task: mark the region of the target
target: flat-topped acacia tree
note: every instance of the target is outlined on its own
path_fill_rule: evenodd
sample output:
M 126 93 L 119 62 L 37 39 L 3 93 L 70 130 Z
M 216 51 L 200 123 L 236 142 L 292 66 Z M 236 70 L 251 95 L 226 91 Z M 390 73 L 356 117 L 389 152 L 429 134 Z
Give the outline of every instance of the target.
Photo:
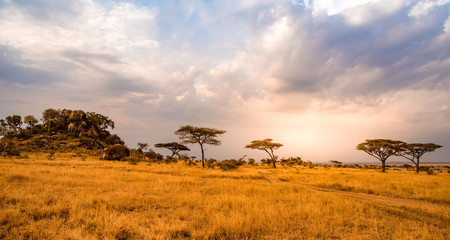
M 275 156 L 273 151 L 283 146 L 283 144 L 279 143 L 274 143 L 272 139 L 266 139 L 262 140 L 254 140 L 249 144 L 244 147 L 247 148 L 260 150 L 262 150 L 269 154 L 270 157 L 273 165 L 273 168 L 276 168 L 276 160 L 277 156 Z
M 420 157 L 427 152 L 432 152 L 437 149 L 442 147 L 442 146 L 432 143 L 408 143 L 410 144 L 405 144 L 401 146 L 399 151 L 398 154 L 399 155 L 413 162 L 416 166 L 416 172 L 419 173 L 419 169 L 420 169 L 419 165 Z
M 169 143 L 158 143 L 154 145 L 155 147 L 160 148 L 165 148 L 170 150 L 171 152 L 172 150 L 172 157 L 179 153 L 181 151 L 190 151 L 190 149 L 184 145 L 176 142 L 173 142 Z
M 205 167 L 204 158 L 204 144 L 215 145 L 220 145 L 221 141 L 217 139 L 220 136 L 227 132 L 224 130 L 220 130 L 212 128 L 198 127 L 191 126 L 189 125 L 180 127 L 175 133 L 182 141 L 182 143 L 189 144 L 193 144 L 197 143 L 200 145 L 202 156 L 202 167 Z
M 385 172 L 385 163 L 388 158 L 393 155 L 395 155 L 400 151 L 401 147 L 405 145 L 405 143 L 401 141 L 396 140 L 384 139 L 367 139 L 366 141 L 357 145 L 356 149 L 359 150 L 363 151 L 376 158 L 382 162 L 382 172 Z

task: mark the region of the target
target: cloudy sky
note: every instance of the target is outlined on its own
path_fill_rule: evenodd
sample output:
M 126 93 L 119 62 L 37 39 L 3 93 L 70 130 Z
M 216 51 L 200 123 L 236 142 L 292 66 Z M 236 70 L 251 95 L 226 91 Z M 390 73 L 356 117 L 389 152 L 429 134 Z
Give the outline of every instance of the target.
M 412 142 L 434 142 L 445 147 L 423 157 L 427 161 L 450 162 L 450 0 L 397 0 L 393 1 L 369 0 L 325 0 L 305 1 L 283 0 L 181 0 L 177 1 L 143 0 L 0 0 L 0 119 L 13 114 L 41 116 L 42 111 L 48 108 L 80 109 L 100 113 L 113 119 L 116 124 L 115 132 L 123 138 L 129 147 L 136 147 L 137 142 L 155 143 L 177 141 L 174 131 L 186 124 L 227 130 L 220 147 L 208 147 L 206 155 L 217 159 L 238 158 L 245 154 L 258 159 L 266 156 L 256 151 L 242 148 L 252 140 L 270 138 L 285 145 L 276 152 L 282 157 L 297 156 L 316 162 L 335 160 L 348 162 L 377 160 L 354 149 L 357 144 L 371 138 L 389 138 Z M 191 155 L 199 155 L 195 145 Z

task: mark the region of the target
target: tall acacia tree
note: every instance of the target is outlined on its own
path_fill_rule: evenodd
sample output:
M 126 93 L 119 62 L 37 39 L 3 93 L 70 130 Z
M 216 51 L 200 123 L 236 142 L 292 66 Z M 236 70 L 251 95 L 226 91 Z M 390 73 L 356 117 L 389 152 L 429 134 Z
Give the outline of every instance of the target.
M 274 143 L 272 139 L 266 139 L 262 140 L 254 140 L 249 144 L 244 147 L 247 148 L 253 149 L 262 150 L 269 154 L 270 157 L 273 165 L 273 168 L 276 168 L 276 164 L 277 156 L 275 156 L 273 151 L 283 146 L 283 144 L 279 143 Z
M 405 144 L 401 146 L 399 151 L 398 154 L 399 155 L 413 162 L 416 166 L 416 171 L 418 174 L 420 169 L 419 165 L 420 157 L 427 152 L 432 152 L 442 147 L 442 146 L 432 143 L 412 143 L 408 144 Z
M 385 163 L 388 158 L 393 155 L 396 155 L 400 150 L 400 149 L 405 143 L 401 141 L 386 139 L 368 139 L 363 143 L 361 143 L 357 145 L 356 149 L 359 150 L 363 151 L 376 158 L 382 162 L 382 172 L 385 172 Z
M 155 144 L 155 147 L 160 148 L 164 148 L 168 149 L 172 151 L 172 157 L 179 153 L 181 151 L 190 151 L 190 149 L 184 145 L 176 142 L 172 142 L 170 143 L 159 143 Z
M 182 143 L 189 144 L 193 144 L 197 143 L 200 145 L 202 156 L 202 167 L 205 167 L 204 158 L 204 144 L 215 145 L 220 145 L 221 141 L 217 139 L 220 136 L 227 132 L 224 130 L 220 130 L 212 128 L 198 127 L 191 126 L 189 125 L 180 127 L 175 133 L 182 141 Z

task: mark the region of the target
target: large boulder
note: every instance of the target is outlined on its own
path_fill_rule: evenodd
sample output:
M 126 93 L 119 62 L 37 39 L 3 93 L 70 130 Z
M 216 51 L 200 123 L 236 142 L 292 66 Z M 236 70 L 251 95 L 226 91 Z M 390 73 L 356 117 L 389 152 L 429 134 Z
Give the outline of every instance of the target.
M 130 156 L 130 149 L 125 146 L 118 144 L 115 145 L 109 148 L 105 149 L 103 156 L 103 159 L 108 160 L 124 160 L 125 158 Z
M 71 133 L 75 133 L 76 132 L 76 128 L 74 123 L 70 123 L 68 126 L 68 131 Z

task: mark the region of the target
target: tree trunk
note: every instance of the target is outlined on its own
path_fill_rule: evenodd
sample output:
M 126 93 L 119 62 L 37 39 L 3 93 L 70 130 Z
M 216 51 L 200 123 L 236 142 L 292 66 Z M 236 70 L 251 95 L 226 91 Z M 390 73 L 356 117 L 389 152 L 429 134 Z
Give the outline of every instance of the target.
M 204 145 L 200 144 L 201 148 L 202 158 L 202 167 L 204 168 L 205 167 L 204 158 L 204 151 L 203 146 Z
M 416 166 L 416 173 L 419 173 L 420 169 L 419 164 L 419 159 L 417 159 Z
M 385 161 L 386 160 L 382 161 L 382 172 L 385 172 Z
M 273 158 L 272 157 L 273 168 L 276 168 L 276 160 Z

